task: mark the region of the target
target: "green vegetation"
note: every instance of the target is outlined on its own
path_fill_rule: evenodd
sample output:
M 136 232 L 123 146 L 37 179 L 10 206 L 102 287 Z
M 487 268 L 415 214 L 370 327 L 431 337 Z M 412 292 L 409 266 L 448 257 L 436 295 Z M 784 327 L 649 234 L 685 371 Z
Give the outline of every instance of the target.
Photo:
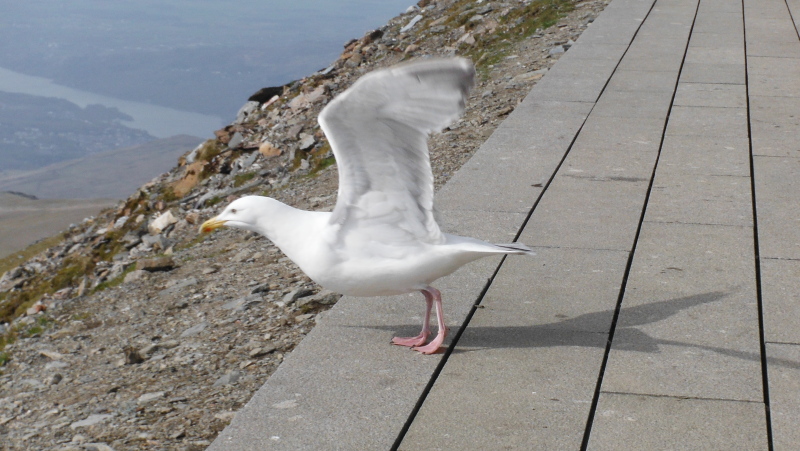
M 136 266 L 135 264 L 131 264 L 126 267 L 122 273 L 110 280 L 107 280 L 99 284 L 92 290 L 92 294 L 102 291 L 106 289 L 114 287 L 121 284 L 123 282 L 126 275 L 134 270 Z
M 499 62 L 507 56 L 512 44 L 554 25 L 563 17 L 574 9 L 574 2 L 570 0 L 536 0 L 523 7 L 514 9 L 499 20 L 502 31 L 495 33 L 480 34 L 475 37 L 476 43 L 465 51 L 462 55 L 470 58 L 475 62 L 479 75 L 485 79 L 490 66 Z M 454 28 L 464 26 L 467 31 L 474 29 L 478 24 L 468 20 L 473 16 L 467 12 L 476 5 L 469 1 L 462 1 L 462 13 L 454 15 L 445 23 Z
M 234 187 L 239 187 L 256 177 L 257 174 L 254 171 L 249 173 L 241 173 L 234 176 Z

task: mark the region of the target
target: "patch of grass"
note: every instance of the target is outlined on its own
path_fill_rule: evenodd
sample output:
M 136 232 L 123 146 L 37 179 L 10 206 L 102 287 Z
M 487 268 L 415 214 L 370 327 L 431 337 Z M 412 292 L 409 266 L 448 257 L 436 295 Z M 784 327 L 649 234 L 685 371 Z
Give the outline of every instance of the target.
M 214 206 L 218 204 L 223 201 L 223 198 L 219 196 L 215 196 L 205 201 L 205 206 L 208 207 Z
M 7 352 L 0 352 L 0 367 L 6 365 L 11 358 L 10 354 Z
M 93 294 L 119 285 L 123 282 L 126 275 L 134 270 L 135 270 L 136 264 L 131 264 L 126 267 L 121 274 L 110 280 L 107 280 L 99 284 L 93 289 L 91 293 Z
M 222 150 L 221 146 L 217 140 L 211 139 L 206 141 L 198 151 L 196 155 L 195 161 L 205 161 L 209 162 L 215 157 L 220 154 Z
M 159 196 L 163 201 L 167 203 L 171 203 L 180 199 L 176 194 L 172 186 L 166 186 L 161 192 Z
M 534 34 L 539 30 L 543 30 L 552 26 L 574 9 L 574 4 L 572 0 L 536 0 L 521 8 L 515 9 L 499 19 L 500 25 L 506 30 L 496 33 L 476 36 L 476 42 L 471 48 L 467 48 L 463 55 L 471 58 L 475 63 L 480 77 L 484 79 L 488 76 L 489 66 L 496 64 L 506 57 L 513 44 L 522 40 Z M 468 21 L 469 15 L 460 16 L 462 21 Z
M 87 320 L 92 318 L 92 317 L 91 313 L 87 312 L 83 312 L 81 313 L 77 313 L 72 315 L 71 320 L 76 321 L 82 321 Z
M 234 187 L 239 187 L 256 177 L 257 174 L 254 171 L 249 173 L 241 173 L 234 176 Z
M 35 325 L 27 329 L 21 334 L 23 338 L 26 338 L 34 336 L 39 335 L 44 331 L 44 328 L 38 325 Z
M 7 293 L 0 303 L 0 322 L 9 322 L 22 314 L 32 305 L 46 294 L 51 294 L 63 288 L 76 285 L 83 275 L 94 269 L 96 263 L 91 257 L 81 256 L 69 256 L 64 259 L 61 266 L 52 277 L 46 277 L 41 274 L 33 277 L 23 290 Z

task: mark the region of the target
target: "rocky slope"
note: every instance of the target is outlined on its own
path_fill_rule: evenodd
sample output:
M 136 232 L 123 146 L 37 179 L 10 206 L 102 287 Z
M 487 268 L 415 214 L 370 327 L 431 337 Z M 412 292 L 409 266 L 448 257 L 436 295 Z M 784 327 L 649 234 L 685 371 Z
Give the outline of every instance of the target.
M 69 228 L 60 243 L 6 272 L 0 279 L 0 317 L 3 349 L 0 353 L 0 446 L 5 449 L 204 449 L 312 327 L 316 317 L 337 301 L 338 295 L 319 289 L 266 239 L 233 229 L 209 235 L 197 235 L 197 225 L 232 199 L 245 194 L 266 194 L 303 209 L 331 209 L 335 202 L 336 172 L 330 149 L 315 119 L 325 103 L 368 71 L 419 57 L 465 55 L 477 63 L 480 81 L 470 95 L 466 116 L 430 140 L 431 158 L 438 187 L 462 165 L 606 4 L 606 0 L 494 1 L 423 1 L 381 28 L 346 44 L 342 56 L 326 69 L 279 89 L 263 90 L 242 108 L 236 121 L 180 160 L 182 165 L 148 183 L 117 207 Z

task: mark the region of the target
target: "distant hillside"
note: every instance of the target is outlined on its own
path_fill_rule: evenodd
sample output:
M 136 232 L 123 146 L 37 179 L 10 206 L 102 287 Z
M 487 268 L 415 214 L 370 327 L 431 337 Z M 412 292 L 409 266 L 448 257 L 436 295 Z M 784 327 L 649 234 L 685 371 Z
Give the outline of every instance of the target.
M 111 199 L 72 199 L 64 200 L 42 199 L 32 199 L 23 195 L 5 192 L 0 192 L 0 258 L 10 254 L 38 240 L 48 237 L 66 229 L 72 223 L 79 223 L 85 217 L 97 215 L 102 208 L 114 205 L 115 201 Z
M 15 191 L 34 195 L 40 198 L 60 199 L 99 198 L 126 198 L 134 190 L 157 175 L 170 170 L 177 165 L 177 158 L 203 141 L 201 138 L 184 135 L 180 135 L 169 138 L 157 140 L 140 145 L 93 154 L 89 156 L 53 164 L 40 169 L 12 176 L 0 177 L 0 191 Z

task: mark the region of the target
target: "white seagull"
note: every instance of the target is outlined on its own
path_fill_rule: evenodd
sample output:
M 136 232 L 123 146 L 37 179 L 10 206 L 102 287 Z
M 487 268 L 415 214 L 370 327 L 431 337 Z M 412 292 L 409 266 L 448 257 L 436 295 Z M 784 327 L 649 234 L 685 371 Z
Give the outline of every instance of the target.
M 397 66 L 367 74 L 328 104 L 319 115 L 319 122 L 331 145 L 339 171 L 338 201 L 332 212 L 315 212 L 299 210 L 267 197 L 247 196 L 231 202 L 220 214 L 201 225 L 201 232 L 208 232 L 225 225 L 260 233 L 272 241 L 312 279 L 327 289 L 349 296 L 387 296 L 421 291 L 427 304 L 422 330 L 418 336 L 392 339 L 393 344 L 409 347 L 424 354 L 432 354 L 438 351 L 447 335 L 440 292 L 431 286 L 432 282 L 481 257 L 498 254 L 534 254 L 529 247 L 518 243 L 492 244 L 476 239 L 442 233 L 434 215 L 432 173 L 427 145 L 428 134 L 442 130 L 463 113 L 468 90 L 474 83 L 475 71 L 470 61 L 462 58 L 426 60 Z M 430 314 L 435 304 L 439 333 L 426 345 L 430 332 Z

